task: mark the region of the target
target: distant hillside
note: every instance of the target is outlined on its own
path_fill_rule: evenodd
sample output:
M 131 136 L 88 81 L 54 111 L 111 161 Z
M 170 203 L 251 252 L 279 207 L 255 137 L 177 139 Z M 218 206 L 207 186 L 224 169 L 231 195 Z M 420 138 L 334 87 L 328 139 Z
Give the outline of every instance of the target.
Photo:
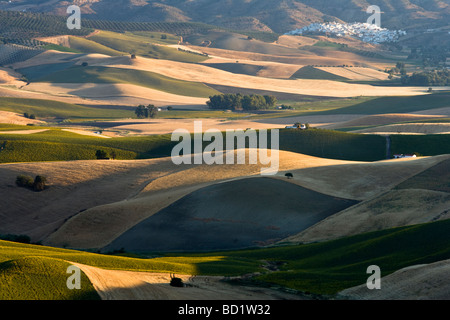
M 365 22 L 369 16 L 366 12 L 366 8 L 370 5 L 379 5 L 383 13 L 382 20 L 384 27 L 405 29 L 419 27 L 426 27 L 430 28 L 447 25 L 447 18 L 450 13 L 450 3 L 445 0 L 375 0 L 368 2 L 364 0 L 289 0 L 285 1 L 271 0 L 256 0 L 252 1 L 238 0 L 221 1 L 211 0 L 155 0 L 107 0 L 46 1 L 16 0 L 12 3 L 0 2 L 0 10 L 23 10 L 35 12 L 48 12 L 65 15 L 68 4 L 73 3 L 81 6 L 86 18 L 140 22 L 146 21 L 185 22 L 195 21 L 212 24 L 234 29 L 265 31 L 270 31 L 282 33 L 316 22 L 332 21 Z

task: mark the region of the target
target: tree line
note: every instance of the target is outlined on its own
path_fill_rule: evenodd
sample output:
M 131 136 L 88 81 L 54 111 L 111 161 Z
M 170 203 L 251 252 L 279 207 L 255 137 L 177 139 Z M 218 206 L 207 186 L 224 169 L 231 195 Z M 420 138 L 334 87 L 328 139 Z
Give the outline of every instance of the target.
M 239 110 L 251 110 L 270 109 L 276 107 L 277 101 L 277 97 L 270 95 L 243 95 L 239 94 L 223 94 L 211 96 L 209 98 L 210 100 L 206 102 L 210 109 L 216 109 Z
M 416 72 L 409 76 L 405 75 L 401 78 L 402 84 L 410 85 L 425 86 L 450 86 L 450 70 L 433 70 L 435 71 Z

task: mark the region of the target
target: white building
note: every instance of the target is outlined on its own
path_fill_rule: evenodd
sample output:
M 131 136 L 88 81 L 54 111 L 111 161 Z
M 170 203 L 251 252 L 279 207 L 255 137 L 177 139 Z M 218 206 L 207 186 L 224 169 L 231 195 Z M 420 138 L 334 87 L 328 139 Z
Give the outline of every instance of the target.
M 385 28 L 381 28 L 374 24 L 362 23 L 345 23 L 345 24 L 334 22 L 327 23 L 313 23 L 306 27 L 288 32 L 287 35 L 301 35 L 305 33 L 315 33 L 332 34 L 339 37 L 348 36 L 356 37 L 365 42 L 371 43 L 394 42 L 398 41 L 399 37 L 406 34 L 406 31 L 400 30 L 389 30 Z

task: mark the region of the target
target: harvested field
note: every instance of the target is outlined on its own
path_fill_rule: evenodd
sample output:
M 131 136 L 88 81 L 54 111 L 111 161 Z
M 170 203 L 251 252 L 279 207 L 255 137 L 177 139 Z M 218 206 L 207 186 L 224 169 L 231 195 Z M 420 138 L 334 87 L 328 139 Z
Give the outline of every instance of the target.
M 267 245 L 306 228 L 323 219 L 356 203 L 355 201 L 331 197 L 279 180 L 267 178 L 250 178 L 216 184 L 193 192 L 153 215 L 124 233 L 102 250 L 109 251 L 123 249 L 133 252 L 166 251 L 196 251 L 225 250 Z
M 450 213 L 448 209 L 450 206 L 450 193 L 426 190 L 422 189 L 409 189 L 405 190 L 393 190 L 374 198 L 342 211 L 328 218 L 321 221 L 314 226 L 284 241 L 299 243 L 331 240 L 367 232 L 382 230 L 390 228 L 416 224 L 446 219 L 450 219 Z
M 302 296 L 266 288 L 245 286 L 240 286 L 229 284 L 223 281 L 224 277 L 180 275 L 176 273 L 176 277 L 181 278 L 186 285 L 184 288 L 175 288 L 170 285 L 170 274 L 164 273 L 135 272 L 131 271 L 107 270 L 80 264 L 73 264 L 80 268 L 88 277 L 99 294 L 102 300 L 281 300 L 303 300 Z
M 188 97 L 169 93 L 153 89 L 130 84 L 97 84 L 89 83 L 85 84 L 63 83 L 54 84 L 52 83 L 33 83 L 26 87 L 27 90 L 39 92 L 53 96 L 66 97 L 72 97 L 75 101 L 77 97 L 81 98 L 84 104 L 91 103 L 88 101 L 98 101 L 92 104 L 105 104 L 126 105 L 153 104 L 157 106 L 161 106 L 169 104 L 178 105 L 204 105 L 208 99 L 204 98 Z
M 445 160 L 449 157 L 447 154 L 442 156 L 389 160 L 374 162 L 357 162 L 341 163 L 340 165 L 326 166 L 315 166 L 289 171 L 293 174 L 293 178 L 288 181 L 319 192 L 337 197 L 359 200 L 367 200 L 386 192 L 400 183 Z
M 450 271 L 450 260 L 445 260 L 428 264 L 415 265 L 401 269 L 385 277 L 381 278 L 381 290 L 369 290 L 365 284 L 347 289 L 340 292 L 339 296 L 346 299 L 367 300 L 450 300 L 450 283 L 448 280 L 448 275 Z
M 41 240 L 65 222 L 65 220 L 83 210 L 103 204 L 119 201 L 140 192 L 142 187 L 153 179 L 178 170 L 171 162 L 160 160 L 117 161 L 77 161 L 32 163 L 0 164 L 0 194 L 8 194 L 9 201 L 3 204 L 0 210 L 0 218 L 2 222 L 0 229 L 0 233 L 27 234 L 35 241 Z M 21 174 L 33 176 L 42 175 L 47 178 L 49 188 L 41 193 L 37 193 L 14 185 L 16 177 Z
M 143 187 L 139 193 L 125 200 L 93 207 L 78 214 L 69 220 L 59 229 L 44 241 L 48 245 L 60 246 L 65 245 L 74 248 L 102 248 L 134 226 L 186 196 L 202 188 L 223 182 L 259 175 L 262 165 L 184 165 L 175 172 L 166 172 Z M 280 166 L 278 175 L 274 177 L 290 183 L 294 183 L 308 189 L 334 197 L 358 200 L 368 199 L 389 190 L 401 181 L 405 180 L 443 160 L 443 156 L 411 160 L 411 159 L 370 163 L 363 163 L 325 159 L 280 151 Z M 283 176 L 287 172 L 293 172 L 293 179 L 288 180 Z M 158 170 L 158 166 L 154 165 L 153 170 Z M 129 174 L 128 179 L 133 179 Z
M 319 69 L 326 72 L 334 74 L 334 75 L 346 78 L 350 80 L 369 81 L 388 80 L 388 74 L 384 72 L 370 68 L 358 67 L 316 67 Z
M 127 135 L 141 135 L 164 134 L 168 134 L 178 129 L 185 129 L 190 132 L 194 132 L 194 123 L 197 119 L 154 119 L 150 120 L 138 119 L 132 119 L 127 125 L 126 120 L 114 121 L 109 122 L 110 126 L 107 131 L 118 131 L 127 132 Z M 267 124 L 246 120 L 237 120 L 213 119 L 201 119 L 201 128 L 202 132 L 212 129 L 216 129 L 221 131 L 232 130 L 246 130 L 248 127 L 256 130 L 263 129 L 284 128 L 284 125 Z M 226 117 L 228 113 L 224 113 L 224 117 Z M 114 123 L 118 123 L 115 127 Z
M 7 68 L 0 67 L 0 85 L 5 85 L 22 86 L 26 84 L 26 82 L 21 80 L 21 75 L 11 69 Z
M 100 248 L 105 246 L 132 227 L 187 195 L 204 187 L 231 180 L 257 176 L 266 165 L 189 165 L 177 166 L 173 165 L 170 159 L 165 159 L 166 163 L 172 164 L 172 168 L 176 167 L 178 172 L 165 170 L 165 174 L 161 172 L 161 176 L 142 187 L 141 191 L 133 197 L 129 197 L 125 200 L 98 206 L 79 213 L 68 221 L 59 229 L 45 240 L 46 244 L 57 246 L 67 245 L 74 248 Z M 296 168 L 303 168 L 326 165 L 353 163 L 348 161 L 324 159 L 293 153 L 280 151 L 280 172 Z M 161 171 L 156 164 L 152 169 Z M 127 179 L 132 179 L 132 175 L 128 175 Z
M 417 188 L 437 191 L 450 193 L 450 184 L 447 182 L 450 181 L 450 160 L 444 160 L 422 172 L 419 174 L 414 176 L 398 185 L 395 189 L 413 189 Z
M 45 122 L 39 120 L 26 118 L 22 115 L 17 114 L 17 113 L 5 111 L 0 111 L 0 123 L 13 124 L 19 125 L 36 124 L 41 124 Z

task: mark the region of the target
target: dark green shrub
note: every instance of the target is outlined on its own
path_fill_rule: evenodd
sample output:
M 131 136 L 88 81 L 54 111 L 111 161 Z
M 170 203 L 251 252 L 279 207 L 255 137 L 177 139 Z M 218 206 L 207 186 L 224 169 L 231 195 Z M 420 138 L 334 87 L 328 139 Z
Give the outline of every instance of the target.
M 20 187 L 24 187 L 31 188 L 33 185 L 34 181 L 32 177 L 24 175 L 18 175 L 16 179 L 16 185 Z
M 47 181 L 46 177 L 38 175 L 39 176 L 36 176 L 32 186 L 32 189 L 35 191 L 41 191 L 45 190 Z
M 104 159 L 108 159 L 108 156 L 106 151 L 102 150 L 98 150 L 97 149 L 96 154 L 97 159 L 101 160 Z

